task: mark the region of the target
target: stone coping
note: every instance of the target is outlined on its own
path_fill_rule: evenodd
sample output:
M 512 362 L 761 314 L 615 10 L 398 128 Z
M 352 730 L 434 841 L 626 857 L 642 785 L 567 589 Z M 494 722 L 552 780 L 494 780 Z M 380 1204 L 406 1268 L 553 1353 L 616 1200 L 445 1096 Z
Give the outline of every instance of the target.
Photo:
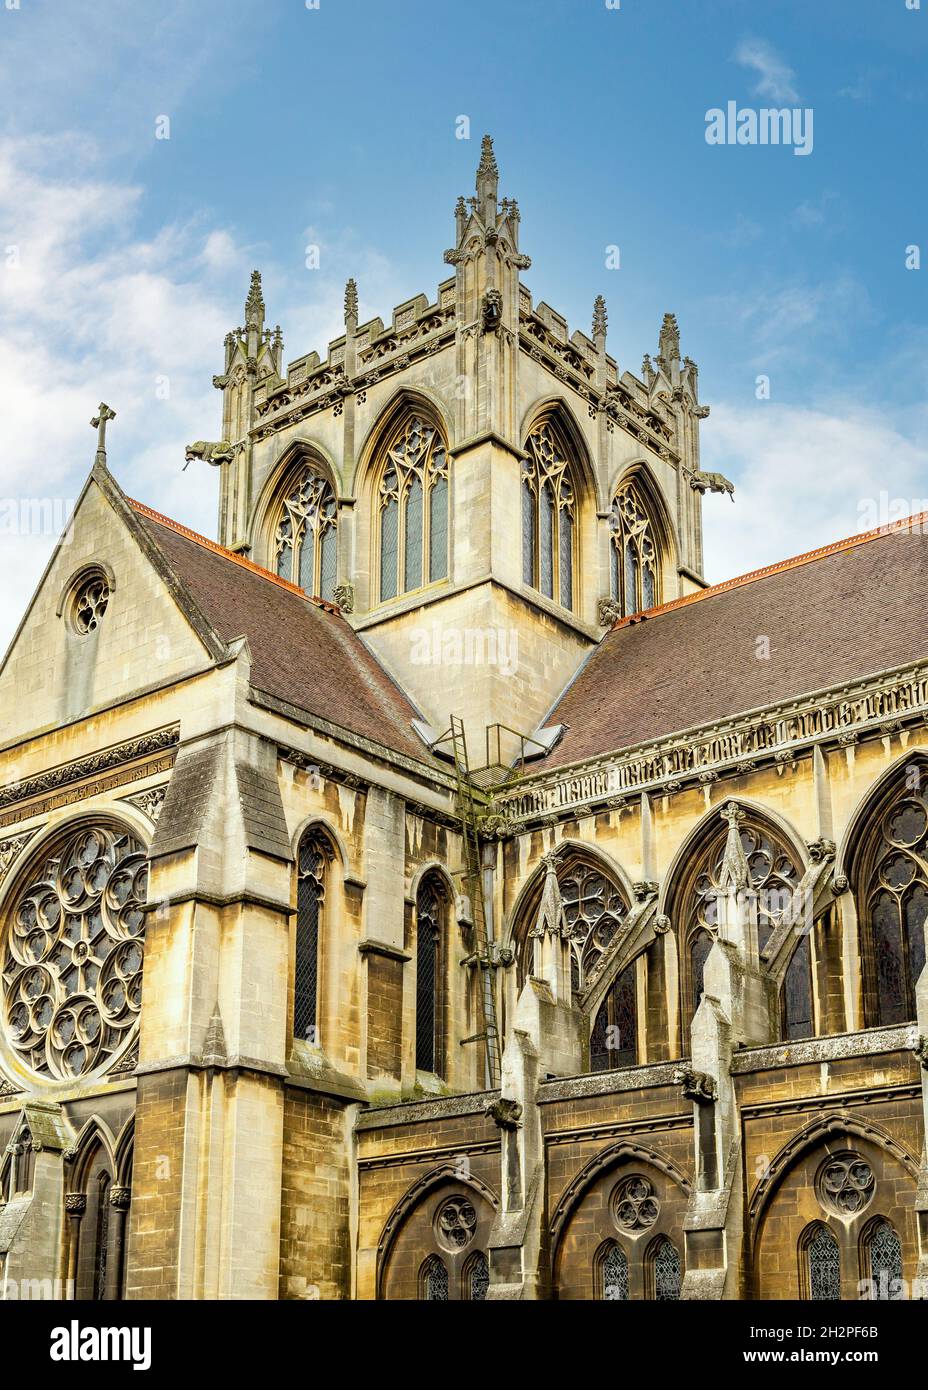
M 367 1130 L 439 1119 L 470 1115 L 482 1115 L 488 1105 L 499 1097 L 499 1090 L 493 1090 L 432 1098 L 421 1101 L 411 1101 L 371 1108 L 364 1111 L 358 1116 L 355 1126 L 355 1130 Z
M 742 1050 L 733 1056 L 730 1070 L 732 1074 L 749 1074 L 753 1072 L 809 1064 L 815 1064 L 863 1056 L 871 1056 L 914 1049 L 918 1036 L 917 1024 L 912 1023 L 888 1027 L 874 1028 L 851 1033 L 801 1040 Z

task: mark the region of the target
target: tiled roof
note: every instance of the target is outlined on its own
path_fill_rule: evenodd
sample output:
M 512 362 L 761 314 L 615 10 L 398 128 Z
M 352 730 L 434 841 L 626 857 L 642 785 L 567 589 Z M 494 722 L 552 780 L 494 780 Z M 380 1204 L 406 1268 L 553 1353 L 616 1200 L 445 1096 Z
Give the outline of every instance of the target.
M 135 501 L 130 504 L 176 576 L 223 643 L 240 636 L 247 637 L 252 657 L 251 683 L 254 688 L 341 728 L 424 763 L 432 761 L 410 724 L 419 714 L 333 604 L 307 597 L 298 587 Z
M 547 768 L 574 763 L 901 666 L 928 658 L 928 622 L 924 613 L 928 588 L 928 514 L 804 554 L 618 622 L 592 653 L 545 722 L 567 726 L 565 734 L 541 766 Z

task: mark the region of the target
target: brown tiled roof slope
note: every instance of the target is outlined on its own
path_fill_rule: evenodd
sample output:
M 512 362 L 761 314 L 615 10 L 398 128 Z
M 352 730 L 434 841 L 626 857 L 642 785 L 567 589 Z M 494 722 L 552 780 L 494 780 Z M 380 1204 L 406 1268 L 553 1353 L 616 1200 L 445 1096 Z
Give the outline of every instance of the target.
M 419 714 L 335 607 L 307 599 L 296 587 L 135 502 L 131 506 L 183 585 L 223 642 L 246 635 L 252 655 L 251 686 L 323 720 L 424 763 L 433 762 L 409 724 Z
M 569 727 L 542 766 L 546 769 L 588 759 L 924 659 L 928 656 L 928 516 L 926 525 L 898 526 L 850 539 L 688 597 L 637 621 L 621 621 L 605 636 L 560 699 L 547 722 Z M 769 660 L 758 655 L 758 641 L 769 637 Z

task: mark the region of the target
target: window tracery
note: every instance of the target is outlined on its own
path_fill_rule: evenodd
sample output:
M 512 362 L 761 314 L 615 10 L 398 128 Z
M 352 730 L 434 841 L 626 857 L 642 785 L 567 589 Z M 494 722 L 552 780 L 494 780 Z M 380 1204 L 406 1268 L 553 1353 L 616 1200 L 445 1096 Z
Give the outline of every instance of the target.
M 660 1203 L 655 1194 L 652 1183 L 641 1174 L 634 1174 L 619 1183 L 613 1193 L 611 1203 L 613 1218 L 618 1228 L 631 1234 L 651 1228 L 657 1221 L 660 1211 Z
M 837 1239 L 825 1226 L 818 1226 L 807 1241 L 806 1246 L 809 1298 L 813 1301 L 840 1301 L 841 1291 L 840 1253 Z
M 443 916 L 444 894 L 441 886 L 435 878 L 427 877 L 420 886 L 416 902 L 416 1066 L 418 1070 L 434 1073 L 440 1071 L 440 1005 L 442 948 L 441 929 Z
M 547 421 L 536 426 L 529 435 L 526 446 L 527 455 L 522 464 L 522 533 L 523 581 L 568 609 L 573 608 L 576 501 L 568 454 L 551 422 Z
M 433 1255 L 428 1258 L 423 1268 L 422 1278 L 423 1294 L 426 1301 L 449 1301 L 449 1280 L 447 1266 L 437 1255 Z
M 385 601 L 449 576 L 449 462 L 443 440 L 438 430 L 415 413 L 405 419 L 387 446 L 378 492 L 380 599 Z
M 608 1248 L 600 1263 L 601 1297 L 606 1300 L 617 1301 L 629 1301 L 629 1270 L 627 1257 L 621 1247 L 613 1242 Z
M 110 596 L 110 587 L 104 575 L 95 573 L 80 583 L 75 592 L 72 608 L 72 623 L 75 630 L 81 635 L 86 635 L 96 630 L 106 611 Z
M 857 1152 L 849 1151 L 831 1156 L 820 1171 L 817 1184 L 819 1200 L 824 1207 L 838 1215 L 846 1217 L 859 1215 L 872 1201 L 875 1191 L 875 1178 L 869 1163 Z
M 310 595 L 333 601 L 337 570 L 337 506 L 334 491 L 329 481 L 310 467 L 306 467 L 288 490 L 279 508 L 275 538 L 276 571 L 279 576 L 296 584 Z
M 659 568 L 654 526 L 640 490 L 634 481 L 629 481 L 615 494 L 610 513 L 611 548 L 610 552 L 612 596 L 619 603 L 623 616 L 628 616 L 659 604 Z
M 928 918 L 928 799 L 921 780 L 917 787 L 904 786 L 895 793 L 872 827 L 859 898 L 859 913 L 866 930 L 865 955 L 869 973 L 872 1023 L 886 1025 L 912 1020 L 916 1017 L 915 986 L 925 964 L 925 937 Z
M 868 1264 L 871 1282 L 870 1299 L 874 1301 L 887 1301 L 902 1298 L 904 1288 L 901 1244 L 897 1232 L 887 1220 L 881 1218 L 875 1221 L 868 1234 L 867 1246 Z
M 487 1260 L 483 1252 L 476 1252 L 467 1265 L 465 1272 L 465 1296 L 471 1301 L 486 1301 L 489 1288 L 489 1269 Z
M 466 1248 L 472 1241 L 476 1232 L 477 1216 L 473 1203 L 465 1196 L 452 1196 L 440 1206 L 435 1217 L 436 1237 L 441 1245 L 453 1254 Z
M 657 1301 L 679 1301 L 682 1281 L 682 1267 L 680 1253 L 670 1239 L 662 1236 L 656 1243 L 651 1255 L 654 1298 Z
M 70 832 L 58 850 L 42 860 L 16 899 L 7 928 L 3 950 L 3 982 L 8 1039 L 26 1064 L 40 1076 L 66 1079 L 86 1075 L 111 1062 L 125 1047 L 136 1027 L 141 1003 L 147 867 L 143 846 L 132 837 L 102 825 Z

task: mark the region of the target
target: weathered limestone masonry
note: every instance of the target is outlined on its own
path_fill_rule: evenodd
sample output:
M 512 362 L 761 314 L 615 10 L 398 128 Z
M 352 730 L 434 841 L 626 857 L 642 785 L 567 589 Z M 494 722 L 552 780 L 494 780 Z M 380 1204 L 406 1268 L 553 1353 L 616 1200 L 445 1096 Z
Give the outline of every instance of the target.
M 928 568 L 926 517 L 838 543 L 708 589 L 702 576 L 702 499 L 732 485 L 700 468 L 698 374 L 669 313 L 637 376 L 610 356 L 601 295 L 587 335 L 530 294 L 516 200 L 502 196 L 492 142 L 483 140 L 474 196 L 456 203 L 449 278 L 380 319 L 360 321 L 358 286 L 346 286 L 344 335 L 286 366 L 280 328 L 268 328 L 259 273 L 224 350 L 221 439 L 190 444 L 186 457 L 219 469 L 219 542 L 208 540 L 125 496 L 106 465 L 111 407 L 99 407 L 94 468 L 0 670 L 0 1289 L 6 1299 L 55 1294 L 76 1299 L 678 1299 L 923 1297 L 928 1286 L 928 969 L 928 660 L 922 616 Z

